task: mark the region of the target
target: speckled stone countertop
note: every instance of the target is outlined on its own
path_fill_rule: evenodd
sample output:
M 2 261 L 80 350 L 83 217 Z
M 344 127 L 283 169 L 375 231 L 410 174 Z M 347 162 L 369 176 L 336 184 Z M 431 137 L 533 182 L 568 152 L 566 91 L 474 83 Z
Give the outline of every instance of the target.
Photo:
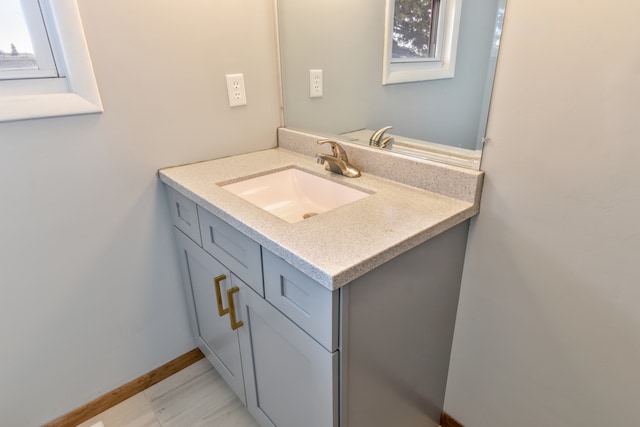
M 329 289 L 335 290 L 385 262 L 476 214 L 479 209 L 479 200 L 471 201 L 458 199 L 367 174 L 367 167 L 362 165 L 363 173 L 360 178 L 348 178 L 328 172 L 311 157 L 281 148 L 262 151 L 160 170 L 159 177 L 163 182 L 214 214 Z M 259 208 L 222 188 L 218 184 L 268 172 L 290 166 L 294 166 L 335 181 L 373 193 L 368 197 L 296 223 L 289 223 Z M 481 185 L 482 172 L 469 171 Z

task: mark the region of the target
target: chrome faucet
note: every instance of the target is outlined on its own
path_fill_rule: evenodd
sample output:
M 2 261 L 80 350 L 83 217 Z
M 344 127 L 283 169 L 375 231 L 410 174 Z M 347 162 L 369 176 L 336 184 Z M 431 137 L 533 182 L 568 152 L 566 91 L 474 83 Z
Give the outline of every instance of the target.
M 382 128 L 375 132 L 371 137 L 369 143 L 370 146 L 376 146 L 382 148 L 386 148 L 391 149 L 394 142 L 394 137 L 389 137 L 383 138 L 385 132 L 393 128 L 392 126 L 387 126 Z
M 357 177 L 361 176 L 361 171 L 356 167 L 349 163 L 347 154 L 343 146 L 338 142 L 331 140 L 320 140 L 316 143 L 320 145 L 324 144 L 328 144 L 331 146 L 332 154 L 316 154 L 316 159 L 318 164 L 325 164 L 325 169 L 335 173 L 350 177 Z

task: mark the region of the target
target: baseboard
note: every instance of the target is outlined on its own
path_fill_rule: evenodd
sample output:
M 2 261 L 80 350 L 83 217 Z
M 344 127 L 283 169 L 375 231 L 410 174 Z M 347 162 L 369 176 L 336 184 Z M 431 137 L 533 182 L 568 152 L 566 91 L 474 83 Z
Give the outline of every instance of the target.
M 163 365 L 104 395 L 44 425 L 43 427 L 73 427 L 97 415 L 131 397 L 139 393 L 149 387 L 165 379 L 183 369 L 204 358 L 203 354 L 199 349 L 195 349 Z
M 455 420 L 455 419 L 445 412 L 444 411 L 441 415 L 440 426 L 443 427 L 464 427 L 462 424 Z

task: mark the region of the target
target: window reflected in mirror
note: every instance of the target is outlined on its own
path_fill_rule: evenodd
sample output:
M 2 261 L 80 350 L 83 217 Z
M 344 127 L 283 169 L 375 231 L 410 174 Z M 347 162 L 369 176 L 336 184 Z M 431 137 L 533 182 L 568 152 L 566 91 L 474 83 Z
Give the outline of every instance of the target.
M 399 62 L 420 61 L 438 58 L 441 50 L 441 39 L 438 35 L 438 28 L 441 27 L 439 19 L 445 15 L 440 13 L 441 0 L 395 0 L 392 42 L 392 62 Z
M 460 17 L 460 0 L 387 0 L 382 85 L 453 78 L 455 73 L 455 66 Z

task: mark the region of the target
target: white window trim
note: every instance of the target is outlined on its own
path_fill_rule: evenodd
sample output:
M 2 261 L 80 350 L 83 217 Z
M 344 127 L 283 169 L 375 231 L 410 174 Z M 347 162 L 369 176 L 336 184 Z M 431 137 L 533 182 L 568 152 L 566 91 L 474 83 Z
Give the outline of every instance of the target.
M 395 63 L 391 61 L 392 55 L 392 41 L 395 0 L 387 0 L 386 5 L 385 42 L 384 47 L 382 85 L 453 78 L 455 74 L 455 68 L 462 0 L 447 0 L 444 9 L 444 26 L 442 33 L 438 32 L 443 38 L 441 59 L 406 63 Z
M 103 108 L 85 38 L 80 15 L 76 0 L 40 0 L 46 19 L 47 29 L 50 34 L 58 67 L 64 77 L 49 79 L 0 80 L 0 122 L 48 117 L 95 113 L 103 112 Z

